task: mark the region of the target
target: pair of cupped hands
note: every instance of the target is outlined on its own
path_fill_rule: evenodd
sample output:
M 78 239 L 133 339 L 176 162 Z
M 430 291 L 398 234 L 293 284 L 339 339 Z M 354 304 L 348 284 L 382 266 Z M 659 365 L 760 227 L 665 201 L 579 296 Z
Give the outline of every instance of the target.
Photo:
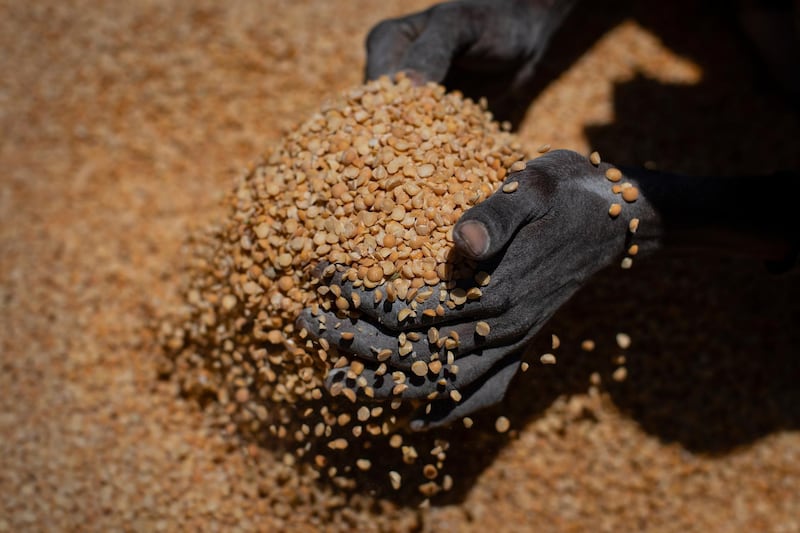
M 502 400 L 530 340 L 565 301 L 597 271 L 618 260 L 630 244 L 629 219 L 642 215 L 647 206 L 630 204 L 620 216 L 609 216 L 609 206 L 620 199 L 613 194 L 605 174 L 611 165 L 593 162 L 578 153 L 557 149 L 528 162 L 524 169 L 507 175 L 506 182 L 519 182 L 513 194 L 499 191 L 464 214 L 452 230 L 457 256 L 477 262 L 477 270 L 489 273 L 489 283 L 481 287 L 481 296 L 438 314 L 421 312 L 439 302 L 433 297 L 420 304 L 414 313 L 403 312 L 409 305 L 400 299 L 375 301 L 374 289 L 356 288 L 334 268 L 318 268 L 320 282 L 341 287 L 341 295 L 358 311 L 359 319 L 339 319 L 334 312 L 305 310 L 297 321 L 312 337 L 326 341 L 359 363 L 358 373 L 370 386 L 373 399 L 399 398 L 424 400 L 422 408 L 413 416 L 409 426 L 415 430 L 443 425 Z M 438 5 L 422 13 L 380 23 L 369 33 L 367 78 L 404 71 L 419 82 L 441 82 L 456 71 L 463 78 L 482 79 L 481 73 L 494 72 L 489 78 L 508 80 L 504 87 L 488 86 L 484 89 L 497 103 L 514 98 L 517 90 L 526 85 L 553 29 L 571 2 L 510 2 L 464 1 Z M 331 370 L 326 384 L 329 389 L 355 387 L 351 365 Z M 432 359 L 441 362 L 442 371 L 420 375 L 411 368 L 414 362 L 430 363 Z M 438 338 L 457 338 L 457 345 L 443 345 L 427 335 L 433 327 Z M 411 356 L 398 354 L 398 336 L 411 345 Z M 404 387 L 399 394 L 392 373 L 402 372 Z M 480 321 L 488 334 L 475 333 Z M 375 374 L 381 363 L 387 366 Z M 338 327 L 319 327 L 322 323 Z

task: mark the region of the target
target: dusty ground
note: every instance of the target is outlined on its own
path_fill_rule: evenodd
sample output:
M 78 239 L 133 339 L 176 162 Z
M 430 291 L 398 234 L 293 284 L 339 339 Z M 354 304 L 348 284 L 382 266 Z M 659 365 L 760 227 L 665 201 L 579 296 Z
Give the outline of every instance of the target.
M 179 303 L 174 276 L 183 260 L 181 245 L 187 233 L 220 215 L 219 200 L 242 168 L 283 131 L 312 113 L 327 95 L 360 82 L 365 31 L 380 19 L 424 6 L 426 2 L 154 2 L 0 2 L 0 125 L 0 303 L 4 315 L 0 332 L 0 531 L 83 530 L 295 530 L 362 528 L 494 530 L 800 531 L 800 381 L 797 273 L 773 278 L 748 260 L 657 257 L 637 264 L 631 272 L 607 272 L 571 302 L 544 333 L 558 332 L 563 342 L 556 367 L 536 367 L 520 378 L 502 410 L 511 417 L 513 432 L 501 438 L 469 442 L 454 457 L 464 464 L 454 496 L 425 510 L 397 502 L 346 498 L 290 468 L 263 443 L 240 443 L 193 403 L 179 399 L 172 383 L 156 380 L 156 349 L 147 328 L 154 316 Z M 589 5 L 570 21 L 541 70 L 541 82 L 520 133 L 532 149 L 543 143 L 585 151 L 597 148 L 606 160 L 694 172 L 738 173 L 800 166 L 800 122 L 752 61 L 749 48 L 727 21 L 687 2 L 653 10 L 621 1 L 605 12 Z M 627 331 L 635 341 L 626 354 L 627 380 L 614 382 L 616 331 Z M 589 355 L 576 347 L 586 336 L 596 339 L 598 348 Z M 754 201 L 768 201 L 759 187 L 754 184 Z

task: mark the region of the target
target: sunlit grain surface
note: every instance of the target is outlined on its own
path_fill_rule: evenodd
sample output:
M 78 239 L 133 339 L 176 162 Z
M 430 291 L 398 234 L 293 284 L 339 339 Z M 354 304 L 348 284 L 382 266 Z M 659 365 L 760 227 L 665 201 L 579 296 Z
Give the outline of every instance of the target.
M 349 497 L 305 477 L 266 448 L 227 438 L 197 403 L 181 401 L 172 384 L 156 380 L 156 349 L 145 327 L 157 311 L 178 303 L 174 274 L 185 257 L 180 246 L 188 233 L 220 216 L 219 201 L 241 169 L 287 129 L 307 118 L 325 97 L 361 81 L 364 35 L 376 21 L 424 6 L 425 2 L 71 2 L 5 2 L 0 19 L 0 170 L 0 365 L 0 530 L 312 530 L 324 524 L 333 529 L 597 531 L 799 530 L 800 470 L 797 276 L 767 276 L 758 264 L 736 259 L 657 258 L 605 274 L 575 298 L 542 334 L 542 353 L 549 350 L 552 331 L 562 338 L 555 365 L 542 366 L 536 356 L 503 406 L 483 416 L 490 425 L 500 414 L 510 419 L 510 432 L 464 445 L 464 452 L 447 459 L 464 464 L 454 497 L 423 512 L 400 501 L 372 501 L 367 494 Z M 798 119 L 751 61 L 750 48 L 724 18 L 684 1 L 658 7 L 621 2 L 605 12 L 588 4 L 571 19 L 538 72 L 542 81 L 520 132 L 533 151 L 542 144 L 600 153 L 605 161 L 693 172 L 738 173 L 800 166 Z M 615 381 L 621 351 L 614 339 L 618 332 L 630 334 L 625 381 Z M 592 353 L 578 347 L 587 337 L 597 342 Z

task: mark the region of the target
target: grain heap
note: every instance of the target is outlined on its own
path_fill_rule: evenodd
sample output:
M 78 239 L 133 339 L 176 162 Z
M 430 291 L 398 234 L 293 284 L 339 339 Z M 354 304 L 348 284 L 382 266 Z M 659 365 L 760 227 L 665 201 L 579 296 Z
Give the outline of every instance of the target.
M 328 105 L 266 153 L 262 161 L 250 168 L 229 198 L 229 216 L 221 224 L 190 242 L 194 259 L 186 274 L 186 305 L 179 314 L 161 325 L 161 339 L 169 356 L 165 373 L 176 372 L 186 395 L 217 402 L 224 411 L 229 430 L 244 435 L 282 439 L 342 484 L 341 471 L 369 470 L 372 462 L 360 452 L 392 449 L 402 451 L 402 461 L 387 476 L 395 490 L 400 487 L 402 465 L 414 464 L 420 453 L 395 430 L 404 408 L 397 399 L 389 405 L 361 403 L 348 388 L 340 398 L 331 398 L 323 385 L 327 370 L 350 362 L 326 343 L 313 343 L 294 325 L 303 308 L 338 309 L 343 317 L 356 312 L 345 298 L 314 276 L 314 266 L 326 262 L 341 268 L 344 279 L 406 302 L 434 293 L 448 306 L 461 297 L 451 280 L 469 274 L 452 265 L 452 227 L 463 211 L 492 194 L 502 183 L 507 169 L 526 158 L 514 137 L 494 122 L 484 107 L 432 83 L 418 88 L 402 75 L 394 81 L 385 78 L 354 89 Z M 423 494 L 430 495 L 453 484 L 441 471 L 448 443 L 428 435 L 432 459 L 422 466 Z M 330 451 L 347 450 L 350 455 L 341 469 L 331 465 Z

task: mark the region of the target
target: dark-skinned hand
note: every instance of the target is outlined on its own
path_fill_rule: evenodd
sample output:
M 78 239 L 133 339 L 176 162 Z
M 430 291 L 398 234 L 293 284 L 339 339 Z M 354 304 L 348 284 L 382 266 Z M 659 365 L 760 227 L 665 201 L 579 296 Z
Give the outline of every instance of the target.
M 334 312 L 322 313 L 325 327 L 320 329 L 320 318 L 305 310 L 298 323 L 312 335 L 367 363 L 362 373 L 375 398 L 390 398 L 397 395 L 392 373 L 397 372 L 407 387 L 399 396 L 404 399 L 433 400 L 429 408 L 420 410 L 409 425 L 416 430 L 445 424 L 502 400 L 528 342 L 557 310 L 595 272 L 618 261 L 632 243 L 638 243 L 641 253 L 657 245 L 655 214 L 642 197 L 630 204 L 611 191 L 612 183 L 604 176 L 609 164 L 594 165 L 586 158 L 572 151 L 558 150 L 528 162 L 525 169 L 508 175 L 505 183 L 519 183 L 514 193 L 499 191 L 465 213 L 453 230 L 458 253 L 477 262 L 478 269 L 490 274 L 489 284 L 480 287 L 482 295 L 446 311 L 443 316 L 429 316 L 422 313 L 439 305 L 438 293 L 420 303 L 412 316 L 398 316 L 409 304 L 399 299 L 375 303 L 374 290 L 356 289 L 337 271 L 321 281 L 341 287 L 342 296 L 361 311 L 359 319 L 339 318 Z M 331 370 L 327 383 L 328 388 L 347 387 L 364 391 L 347 374 L 349 367 Z M 433 356 L 442 363 L 440 370 L 419 376 L 411 370 L 415 361 L 431 362 Z M 440 346 L 430 342 L 428 331 L 435 327 L 439 338 L 458 337 L 458 346 Z M 411 353 L 400 355 L 398 337 L 402 333 L 412 348 Z M 491 329 L 486 337 L 475 334 L 478 321 L 486 322 Z M 641 218 L 641 230 L 631 234 L 628 223 L 634 218 Z M 622 204 L 622 213 L 614 218 L 608 213 L 611 203 Z M 472 279 L 458 285 L 466 289 L 479 285 Z M 352 340 L 342 340 L 342 332 L 353 332 Z M 386 371 L 375 370 L 383 363 Z
M 450 89 L 458 89 L 471 98 L 487 97 L 490 108 L 500 120 L 513 119 L 530 94 L 529 86 L 536 67 L 552 36 L 576 0 L 461 0 L 436 5 L 424 11 L 400 18 L 383 21 L 374 27 L 368 35 L 366 77 L 371 79 L 404 71 L 419 82 L 431 81 L 443 84 Z

